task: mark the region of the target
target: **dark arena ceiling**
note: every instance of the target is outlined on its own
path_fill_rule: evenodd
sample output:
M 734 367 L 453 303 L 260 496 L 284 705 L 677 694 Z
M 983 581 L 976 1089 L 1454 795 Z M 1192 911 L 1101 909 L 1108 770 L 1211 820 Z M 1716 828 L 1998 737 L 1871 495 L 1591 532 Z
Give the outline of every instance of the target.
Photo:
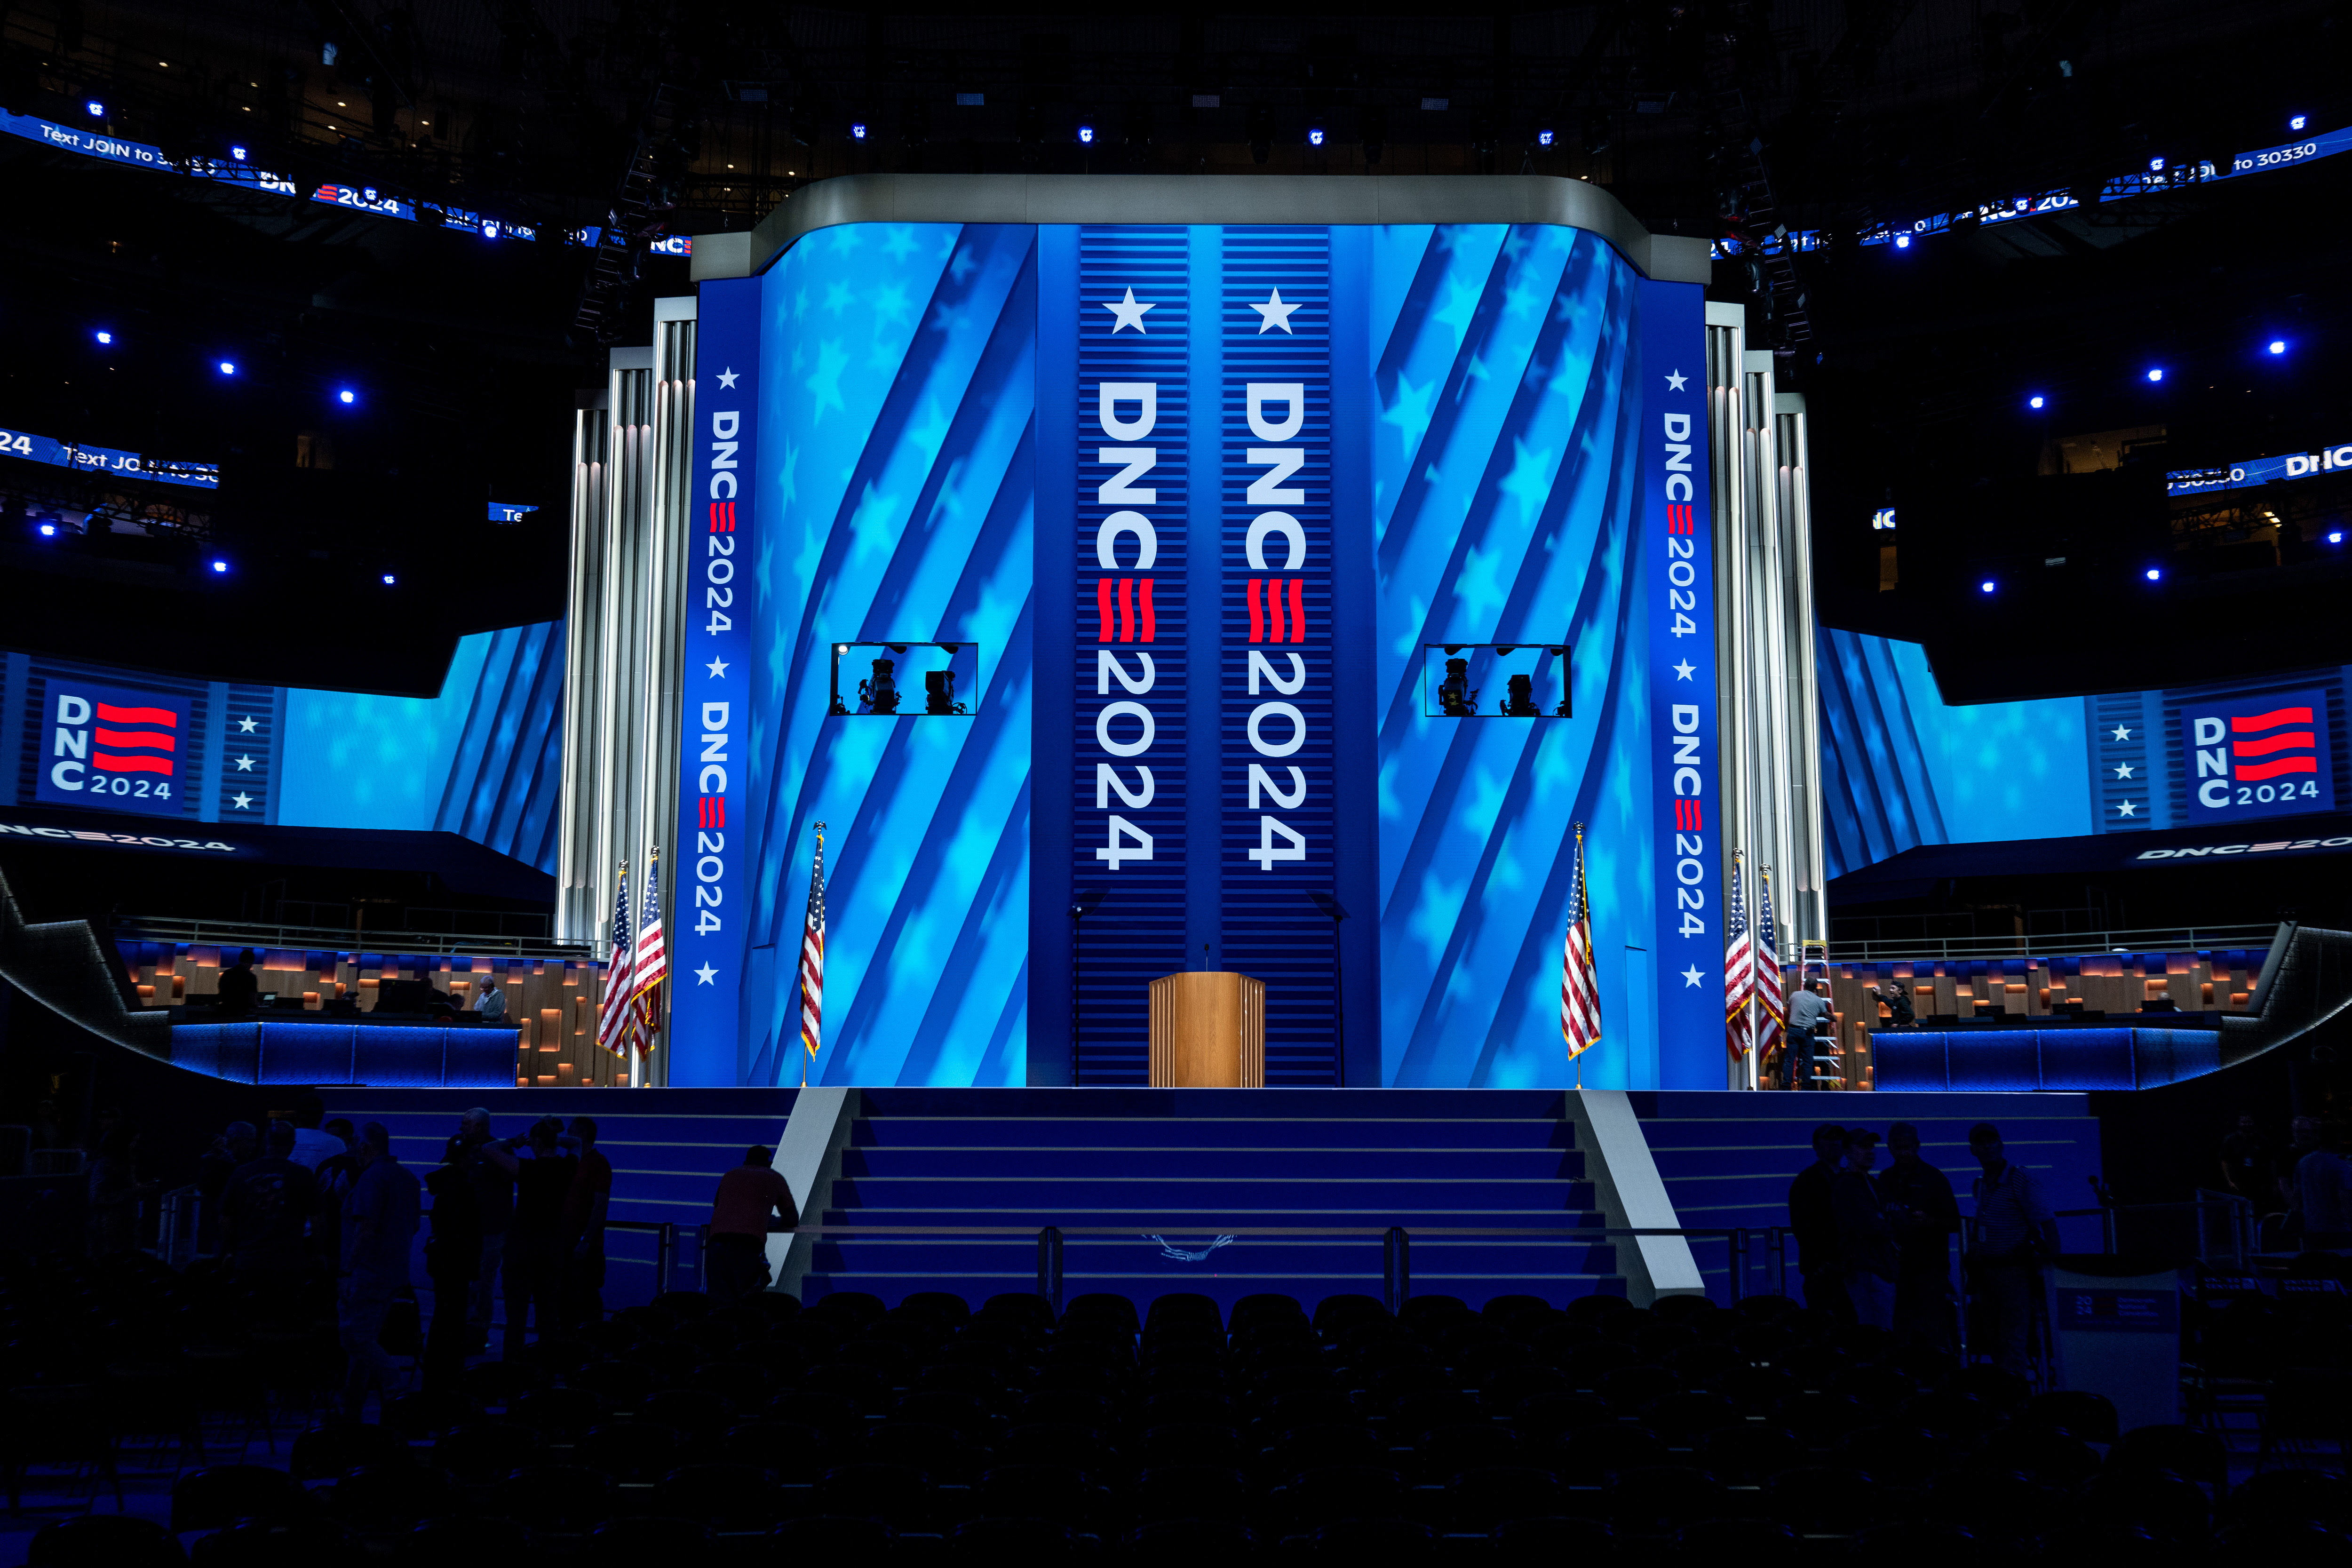
M 2347 499 L 2316 481 L 2286 518 L 2166 503 L 2161 472 L 2352 437 L 2352 407 L 2321 365 L 2348 342 L 2334 247 L 2352 158 L 2223 179 L 2236 154 L 2352 125 L 2352 20 L 2318 0 L 2219 6 L 2179 0 L 1832 0 L 1367 12 L 1285 5 L 1234 13 L 496 0 L 215 0 L 202 6 L 37 0 L 0 7 L 0 110 L 158 150 L 163 168 L 96 160 L 22 133 L 0 136 L 10 214 L 0 245 L 0 427 L 220 466 L 219 491 L 194 498 L 0 460 L 8 645 L 251 679 L 407 692 L 434 690 L 457 635 L 562 614 L 572 398 L 601 379 L 604 345 L 645 339 L 652 298 L 690 287 L 665 240 L 747 226 L 814 180 L 871 171 L 1559 175 L 1602 184 L 1653 229 L 1731 241 L 1712 293 L 1749 304 L 1783 380 L 1811 405 L 1820 606 L 1830 623 L 1926 640 L 1954 700 L 2119 688 L 2352 658 L 2333 607 L 2344 581 L 2326 542 Z M 42 507 L 121 509 L 125 494 L 155 525 L 36 551 L 26 530 Z M 236 152 L 296 194 L 189 177 L 180 170 Z M 436 224 L 309 200 L 319 186 L 344 187 Z M 2106 183 L 2163 161 L 2161 189 L 2103 203 Z M 540 507 L 519 524 L 485 521 L 490 500 Z M 2166 599 L 2149 616 L 2146 563 L 2161 559 Z M 1809 248 L 1755 254 L 1784 228 Z M 2048 210 L 1992 223 L 2021 196 Z M 535 237 L 485 239 L 482 218 Z

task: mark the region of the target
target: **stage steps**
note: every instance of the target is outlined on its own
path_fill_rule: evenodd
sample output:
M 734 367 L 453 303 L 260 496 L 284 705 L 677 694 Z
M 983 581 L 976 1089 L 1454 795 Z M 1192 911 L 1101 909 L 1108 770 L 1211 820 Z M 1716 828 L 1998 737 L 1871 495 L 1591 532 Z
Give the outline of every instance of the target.
M 1810 1141 L 1813 1128 L 1825 1122 L 1864 1127 L 1884 1138 L 1891 1122 L 1909 1121 L 1921 1132 L 1922 1156 L 1950 1177 L 1963 1215 L 1970 1214 L 1969 1182 L 1980 1173 L 1966 1143 L 1969 1127 L 1988 1121 L 2001 1129 L 2009 1158 L 2036 1174 L 2053 1210 L 2091 1208 L 2096 1203 L 2085 1178 L 2100 1170 L 2100 1130 L 2084 1094 L 2054 1092 L 1771 1093 L 1637 1091 L 1629 1096 L 1681 1225 L 1692 1227 L 1786 1226 L 1787 1191 L 1795 1174 L 1811 1162 Z M 1727 1250 L 1719 1245 L 1694 1247 L 1712 1297 L 1727 1300 Z M 2071 1249 L 2100 1250 L 2097 1220 L 2061 1221 L 2062 1242 Z M 1750 1290 L 1766 1289 L 1764 1245 L 1760 1237 L 1751 1264 Z M 1790 1294 L 1801 1294 L 1793 1246 L 1789 1255 Z M 1889 1163 L 1882 1146 L 1878 1168 Z
M 1035 1289 L 1039 1227 L 1116 1227 L 1121 1236 L 1065 1238 L 1064 1297 L 1109 1290 L 1145 1304 L 1165 1292 L 1202 1292 L 1226 1304 L 1261 1290 L 1291 1294 L 1309 1306 L 1329 1294 L 1382 1293 L 1381 1237 L 1216 1239 L 1242 1226 L 1601 1226 L 1599 1205 L 1559 1091 L 1408 1090 L 934 1089 L 866 1089 L 824 1219 L 825 1225 L 1018 1226 L 1024 1234 L 1006 1238 L 824 1238 L 802 1289 L 809 1301 L 833 1290 L 866 1290 L 891 1303 L 913 1290 L 949 1289 L 977 1305 L 992 1294 Z M 1417 1239 L 1410 1245 L 1413 1292 L 1460 1296 L 1475 1309 L 1497 1294 L 1530 1293 L 1553 1300 L 1626 1290 L 1613 1247 L 1605 1243 L 1536 1238 Z

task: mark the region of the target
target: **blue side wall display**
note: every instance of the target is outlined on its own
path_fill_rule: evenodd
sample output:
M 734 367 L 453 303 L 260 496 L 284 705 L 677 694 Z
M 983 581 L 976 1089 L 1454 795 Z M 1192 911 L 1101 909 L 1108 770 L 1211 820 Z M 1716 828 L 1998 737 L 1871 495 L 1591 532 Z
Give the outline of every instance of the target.
M 1585 825 L 1606 1034 L 1583 1068 L 1594 1085 L 1717 1088 L 1721 1080 L 1711 791 L 1717 765 L 1701 290 L 1647 281 L 1597 236 L 1547 226 L 1191 227 L 856 224 L 816 230 L 758 279 L 704 286 L 697 405 L 756 387 L 736 448 L 740 661 L 724 742 L 689 700 L 680 843 L 708 830 L 695 759 L 715 742 L 729 755 L 726 842 L 707 865 L 720 901 L 677 921 L 682 962 L 672 1082 L 791 1084 L 802 1074 L 800 955 L 816 823 L 826 824 L 826 960 L 815 1082 L 982 1085 L 1144 1082 L 1147 982 L 1179 969 L 1234 969 L 1265 980 L 1268 1082 L 1510 1087 L 1570 1082 L 1558 1020 L 1576 822 Z M 1482 693 L 1475 721 L 1423 690 L 1430 658 L 1452 645 L 1544 648 L 1563 690 Z M 885 682 L 928 665 L 892 646 L 976 648 L 954 716 Z
M 542 623 L 462 637 L 439 696 L 415 699 L 198 680 L 10 653 L 0 656 L 0 752 L 14 801 L 134 811 L 194 822 L 257 821 L 288 826 L 454 831 L 543 871 L 553 871 L 559 827 L 563 637 L 562 623 Z M 83 762 L 77 749 L 89 748 L 88 766 L 58 773 L 58 762 Z
M 2352 665 L 2216 685 L 1965 706 L 1945 704 L 1921 646 L 1825 627 L 1818 637 L 1827 873 L 1833 878 L 1920 845 L 2087 836 L 2329 812 L 2352 784 L 2345 722 Z

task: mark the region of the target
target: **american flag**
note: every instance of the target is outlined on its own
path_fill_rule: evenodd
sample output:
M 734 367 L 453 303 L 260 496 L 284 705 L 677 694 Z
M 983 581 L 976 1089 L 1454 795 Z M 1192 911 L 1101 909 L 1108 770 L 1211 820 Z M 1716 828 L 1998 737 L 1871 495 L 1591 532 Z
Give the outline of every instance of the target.
M 1597 978 L 1591 930 L 1591 915 L 1584 866 L 1581 825 L 1576 826 L 1577 842 L 1570 917 L 1564 945 L 1561 1003 L 1561 1026 L 1571 1061 L 1601 1040 L 1602 1025 L 1597 992 Z
M 634 942 L 630 928 L 626 861 L 621 864 L 610 957 L 607 964 L 597 1030 L 597 1044 L 604 1048 L 617 1053 L 625 1047 L 635 1009 L 628 1004 L 633 994 L 629 982 L 633 968 Z
M 1743 1058 L 1752 1041 L 1748 1005 L 1755 994 L 1755 961 L 1748 930 L 1747 900 L 1742 889 L 1741 862 L 1736 856 L 1727 915 L 1728 942 L 1725 958 L 1725 995 L 1727 1050 L 1735 1059 Z
M 822 1043 L 822 1011 L 826 921 L 823 868 L 824 823 L 816 824 L 817 842 L 808 900 L 801 956 L 802 1021 L 801 1037 L 808 1058 L 815 1058 Z
M 658 848 L 652 852 L 646 879 L 643 914 L 635 937 L 632 975 L 632 998 L 636 1009 L 635 1042 L 640 1050 L 651 1050 L 660 1015 L 660 986 L 667 979 L 668 966 L 659 899 Z
M 1786 1019 L 1781 964 L 1777 953 L 1777 942 L 1770 894 L 1769 871 L 1759 873 L 1759 913 L 1755 937 L 1755 993 L 1759 1005 L 1756 1040 L 1759 1059 L 1780 1043 Z

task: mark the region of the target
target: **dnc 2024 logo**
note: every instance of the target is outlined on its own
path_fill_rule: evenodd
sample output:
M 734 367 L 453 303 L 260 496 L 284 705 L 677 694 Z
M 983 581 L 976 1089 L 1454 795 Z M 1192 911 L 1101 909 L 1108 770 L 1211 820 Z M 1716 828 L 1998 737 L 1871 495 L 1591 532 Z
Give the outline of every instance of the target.
M 2326 693 L 2312 690 L 2200 700 L 2182 707 L 2185 818 L 2192 822 L 2213 822 L 2328 811 L 2335 807 Z
M 183 766 L 190 748 L 190 702 L 186 698 L 166 692 L 107 686 L 58 677 L 47 684 L 45 733 L 37 760 L 36 799 L 50 804 L 158 815 L 179 815 L 184 807 L 183 789 L 190 782 Z

